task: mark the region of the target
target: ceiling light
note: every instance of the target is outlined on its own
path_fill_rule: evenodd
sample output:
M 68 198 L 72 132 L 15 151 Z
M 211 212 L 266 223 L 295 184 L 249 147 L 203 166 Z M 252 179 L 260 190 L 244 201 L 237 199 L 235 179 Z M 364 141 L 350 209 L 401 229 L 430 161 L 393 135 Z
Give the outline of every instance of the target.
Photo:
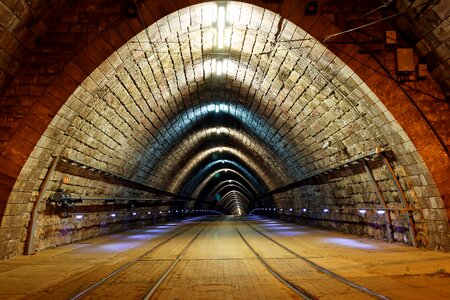
M 377 213 L 380 214 L 380 215 L 385 213 L 385 210 L 377 210 Z
M 222 74 L 222 61 L 217 61 L 216 64 L 216 74 L 217 76 L 221 76 Z
M 83 215 L 76 215 L 76 217 L 75 215 L 76 219 L 80 220 L 81 219 L 83 218 Z
M 366 210 L 365 209 L 361 209 L 360 208 L 359 213 L 364 214 L 366 213 Z
M 328 211 L 329 213 L 329 209 L 324 209 L 323 212 L 327 213 Z
M 217 62 L 215 58 L 214 57 L 211 61 L 211 68 L 212 72 L 216 72 L 216 68 Z
M 219 49 L 223 48 L 224 44 L 224 39 L 225 19 L 226 19 L 225 12 L 225 7 L 223 6 L 219 6 L 218 10 L 217 27 L 217 46 Z
M 306 212 L 308 210 L 305 208 L 303 208 L 303 212 Z

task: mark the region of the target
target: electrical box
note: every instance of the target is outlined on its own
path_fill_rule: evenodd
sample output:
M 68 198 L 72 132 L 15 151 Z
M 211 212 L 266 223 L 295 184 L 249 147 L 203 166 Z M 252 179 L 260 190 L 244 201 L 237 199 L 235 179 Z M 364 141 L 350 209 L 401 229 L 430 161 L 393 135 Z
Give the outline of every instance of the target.
M 398 48 L 397 51 L 397 72 L 407 72 L 407 73 L 416 71 L 415 70 L 414 60 L 413 49 L 411 48 Z
M 427 64 L 418 64 L 417 69 L 417 79 L 426 79 L 428 75 Z
M 397 35 L 396 31 L 386 31 L 386 44 L 389 45 L 393 45 L 397 43 Z
M 414 78 L 415 74 L 415 67 L 413 49 L 411 48 L 399 48 L 396 50 L 396 54 L 397 80 L 400 81 L 412 81 L 416 78 Z

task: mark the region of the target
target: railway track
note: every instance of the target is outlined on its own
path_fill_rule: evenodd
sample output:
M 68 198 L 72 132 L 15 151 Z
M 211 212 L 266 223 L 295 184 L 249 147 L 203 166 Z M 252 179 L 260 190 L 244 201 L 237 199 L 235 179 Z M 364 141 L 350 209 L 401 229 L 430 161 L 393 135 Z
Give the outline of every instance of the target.
M 190 247 L 193 243 L 208 225 L 208 223 L 202 227 L 187 244 L 177 256 L 176 258 L 169 266 L 166 270 L 159 278 L 145 293 L 141 298 L 143 300 L 147 300 L 151 298 L 158 288 L 165 280 L 167 277 L 180 261 L 180 260 L 183 255 Z
M 244 242 L 252 252 L 257 258 L 259 261 L 271 274 L 288 287 L 298 295 L 304 299 L 311 300 L 319 299 L 308 292 L 304 289 L 293 283 L 287 279 L 268 264 L 264 258 L 252 247 L 248 241 L 243 235 L 236 225 L 234 221 L 233 224 L 239 235 Z
M 280 247 L 297 258 L 301 260 L 311 267 L 320 272 L 328 276 L 332 279 L 336 280 L 356 290 L 372 297 L 378 299 L 388 300 L 389 298 L 383 295 L 358 284 L 347 279 L 317 264 L 303 256 L 300 255 L 256 228 L 245 220 L 242 222 L 259 234 Z M 234 224 L 239 233 L 239 234 L 244 241 L 268 270 L 276 277 L 299 295 L 305 299 L 318 299 L 316 297 L 297 285 L 286 279 L 283 275 L 278 272 L 267 263 L 251 246 L 245 238 L 241 233 L 235 224 Z
M 128 262 L 105 277 L 91 285 L 87 288 L 73 296 L 69 299 L 74 300 L 81 299 L 88 296 L 98 288 L 106 283 L 111 281 L 117 276 L 138 263 L 145 257 L 162 246 L 173 240 L 194 227 L 199 226 L 198 224 L 195 224 L 177 233 L 165 240 L 159 243 L 143 254 L 136 258 Z M 141 299 L 149 299 L 159 286 L 164 280 L 170 272 L 178 263 L 182 255 L 190 246 L 199 235 L 206 227 L 209 223 L 208 221 L 207 224 L 201 227 L 201 228 L 188 243 L 183 249 L 181 253 L 177 257 L 170 265 L 168 269 L 164 273 L 144 294 Z
M 316 287 L 307 281 L 303 282 L 294 274 L 289 272 L 289 266 L 286 270 L 282 267 L 283 259 L 268 258 L 263 252 L 278 246 L 278 253 L 288 253 L 289 261 L 290 269 L 294 268 L 299 275 L 302 271 L 320 273 L 322 287 L 329 284 L 334 287 L 326 290 L 327 295 L 334 295 L 334 292 L 340 289 L 345 291 L 345 295 L 349 297 L 388 299 L 387 297 L 349 280 L 319 265 L 300 255 L 269 236 L 245 220 L 238 222 L 232 221 L 233 226 L 241 239 L 265 269 L 273 276 L 302 299 L 318 299 L 325 295 Z M 106 291 L 111 293 L 110 288 L 120 283 L 123 278 L 128 278 L 137 267 L 145 266 L 146 262 L 158 260 L 149 258 L 149 254 L 158 249 L 164 252 L 167 247 L 174 249 L 169 242 L 173 241 L 177 248 L 170 259 L 164 260 L 166 265 L 161 265 L 159 271 L 151 278 L 141 284 L 141 289 L 135 291 L 135 297 L 146 300 L 151 299 L 166 280 L 180 261 L 185 260 L 184 256 L 187 251 L 211 222 L 207 219 L 205 223 L 195 224 L 171 236 L 153 247 L 138 257 L 128 262 L 108 275 L 69 299 L 94 298 L 99 295 Z M 254 231 L 258 236 L 262 236 L 263 240 L 251 240 L 255 238 Z M 264 243 L 270 243 L 269 248 L 261 247 Z M 151 255 L 158 257 L 158 253 L 156 252 Z M 166 248 L 161 248 L 164 244 Z M 185 233 L 184 237 L 180 236 Z M 255 243 L 259 244 L 259 248 Z M 366 295 L 363 297 L 361 293 Z M 96 291 L 101 286 L 102 288 Z

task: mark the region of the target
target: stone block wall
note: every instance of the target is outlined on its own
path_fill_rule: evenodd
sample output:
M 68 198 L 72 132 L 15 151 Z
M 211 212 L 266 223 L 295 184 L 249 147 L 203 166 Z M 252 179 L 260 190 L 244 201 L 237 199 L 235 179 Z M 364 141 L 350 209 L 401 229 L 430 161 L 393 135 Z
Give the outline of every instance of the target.
M 309 18 L 298 7 L 307 3 L 291 0 L 279 6 L 256 1 L 260 6 L 272 9 L 289 19 L 279 37 L 285 40 L 297 40 L 289 48 L 271 45 L 266 37 L 276 37 L 279 16 L 255 6 L 233 3 L 242 10 L 234 28 L 229 58 L 231 65 L 222 78 L 214 78 L 209 51 L 213 49 L 212 33 L 200 34 L 202 9 L 210 9 L 207 4 L 185 8 L 186 3 L 167 1 L 145 1 L 139 4 L 144 21 L 123 18 L 118 1 L 104 1 L 91 5 L 86 1 L 64 7 L 67 11 L 56 26 L 42 27 L 42 44 L 28 47 L 34 56 L 22 51 L 18 76 L 8 75 L 1 102 L 2 122 L 0 186 L 2 221 L 2 245 L 9 245 L 4 253 L 20 253 L 19 248 L 35 197 L 53 156 L 62 155 L 103 170 L 163 188 L 169 184 L 174 191 L 182 189 L 183 177 L 167 183 L 186 163 L 199 161 L 201 145 L 214 142 L 215 131 L 200 131 L 197 125 L 209 113 L 205 107 L 219 99 L 231 104 L 226 125 L 227 133 L 223 148 L 238 144 L 256 157 L 251 164 L 268 187 L 278 187 L 333 167 L 348 158 L 382 146 L 394 152 L 396 171 L 412 203 L 421 207 L 431 245 L 441 249 L 449 245 L 448 216 L 449 190 L 447 182 L 449 173 L 448 138 L 448 103 L 432 78 L 414 84 L 410 90 L 390 78 L 389 72 L 377 63 L 377 57 L 362 53 L 359 46 L 352 44 L 320 44 L 324 37 L 339 30 L 342 15 L 350 19 L 361 14 L 339 4 L 335 12 L 327 11 L 333 1 L 321 2 L 319 15 Z M 15 28 L 14 7 L 24 1 L 8 1 L 1 25 L 9 28 L 8 37 L 23 37 Z M 354 193 L 345 197 L 330 195 L 330 201 L 356 204 L 366 184 L 362 180 L 348 183 L 349 178 L 336 185 L 355 185 Z M 307 198 L 321 203 L 323 196 L 320 191 L 310 191 L 301 197 L 274 198 L 278 206 L 291 206 Z M 98 195 L 110 187 L 93 187 L 85 181 L 78 186 Z M 142 29 L 152 24 L 148 32 L 153 41 L 178 41 L 167 45 L 157 44 L 154 49 Z M 440 30 L 449 14 L 439 11 L 441 22 L 427 20 Z M 245 32 L 250 17 L 264 26 Z M 369 9 L 367 1 L 358 1 L 360 10 Z M 155 21 L 180 8 L 184 9 L 154 24 Z M 376 175 L 382 186 L 385 176 L 381 169 Z M 191 41 L 177 40 L 180 36 L 191 36 Z M 112 188 L 108 193 L 119 195 L 123 192 Z M 6 58 L 2 60 L 7 66 L 12 59 Z M 438 83 L 447 82 L 440 74 Z M 389 183 L 384 191 L 391 195 Z M 182 114 L 180 122 L 173 122 Z

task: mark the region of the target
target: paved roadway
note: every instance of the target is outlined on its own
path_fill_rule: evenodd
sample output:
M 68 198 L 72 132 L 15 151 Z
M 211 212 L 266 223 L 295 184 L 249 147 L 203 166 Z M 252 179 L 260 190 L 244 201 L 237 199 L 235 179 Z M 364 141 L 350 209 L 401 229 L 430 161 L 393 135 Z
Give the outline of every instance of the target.
M 0 299 L 69 299 L 131 261 L 135 262 L 84 297 L 84 299 L 139 299 L 152 286 L 178 257 L 178 262 L 155 290 L 152 299 L 299 299 L 298 295 L 277 279 L 264 267 L 239 234 L 239 232 L 271 268 L 291 282 L 319 299 L 370 299 L 368 295 L 328 276 L 318 271 L 292 253 L 300 255 L 354 282 L 393 299 L 447 299 L 450 294 L 450 254 L 416 249 L 402 245 L 360 238 L 350 235 L 296 225 L 275 220 L 252 218 L 246 223 L 241 218 L 227 217 L 216 217 L 208 220 L 192 219 L 181 222 L 164 224 L 114 234 L 42 251 L 32 256 L 17 257 L 0 263 Z M 251 225 L 274 240 L 267 239 L 247 224 Z M 155 247 L 170 237 L 174 238 L 156 248 Z M 281 248 L 279 243 L 292 251 Z

